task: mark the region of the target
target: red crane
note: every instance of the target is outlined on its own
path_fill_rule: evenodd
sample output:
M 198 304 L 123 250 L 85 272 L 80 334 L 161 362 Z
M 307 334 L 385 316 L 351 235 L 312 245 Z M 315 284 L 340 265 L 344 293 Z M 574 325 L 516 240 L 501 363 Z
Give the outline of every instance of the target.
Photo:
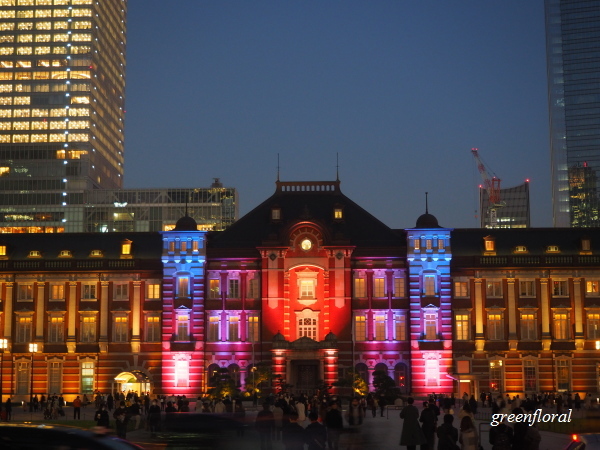
M 488 169 L 479 156 L 477 148 L 472 148 L 471 151 L 475 159 L 478 169 L 483 180 L 483 185 L 488 195 L 489 203 L 488 208 L 488 212 L 490 220 L 490 227 L 496 227 L 497 225 L 496 209 L 505 205 L 501 203 L 500 194 L 500 188 L 501 180 L 494 173 L 490 174 Z

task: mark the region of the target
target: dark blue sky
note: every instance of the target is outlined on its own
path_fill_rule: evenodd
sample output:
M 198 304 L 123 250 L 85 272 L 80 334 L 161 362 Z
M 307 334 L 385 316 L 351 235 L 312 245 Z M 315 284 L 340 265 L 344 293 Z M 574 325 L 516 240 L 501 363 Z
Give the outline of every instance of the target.
M 508 188 L 531 178 L 532 226 L 552 226 L 543 0 L 505 0 L 501 2 L 475 0 L 439 1 L 277 1 L 129 0 L 128 18 L 125 187 L 207 187 L 214 177 L 239 190 L 241 215 L 249 211 L 273 193 L 279 152 L 281 180 L 334 180 L 338 153 L 343 192 L 385 223 L 394 228 L 414 226 L 417 217 L 424 212 L 424 192 L 428 190 L 430 210 L 445 227 L 475 227 L 479 177 L 470 149 L 477 146 L 484 160 Z

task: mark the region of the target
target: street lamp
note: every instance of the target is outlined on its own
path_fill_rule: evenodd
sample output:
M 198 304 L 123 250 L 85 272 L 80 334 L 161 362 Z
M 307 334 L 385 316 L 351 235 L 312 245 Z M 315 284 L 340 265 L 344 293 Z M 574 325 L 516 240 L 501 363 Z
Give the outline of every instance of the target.
M 4 338 L 0 339 L 0 406 L 2 403 L 2 397 L 3 399 L 2 390 L 2 383 L 3 361 L 3 355 L 5 350 L 8 346 L 8 340 Z
M 33 380 L 34 359 L 34 355 L 38 350 L 38 344 L 36 343 L 30 343 L 29 346 L 29 350 L 31 354 L 30 378 L 30 412 L 33 412 Z

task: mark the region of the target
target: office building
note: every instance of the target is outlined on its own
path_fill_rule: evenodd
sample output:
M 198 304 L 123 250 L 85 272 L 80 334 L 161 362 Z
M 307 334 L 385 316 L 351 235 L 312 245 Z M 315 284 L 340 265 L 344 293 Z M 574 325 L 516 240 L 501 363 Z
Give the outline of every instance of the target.
M 488 191 L 480 186 L 480 222 L 482 228 L 528 228 L 530 225 L 530 210 L 529 181 L 527 180 L 523 184 L 513 187 L 500 189 L 500 202 L 494 205 L 490 205 Z M 495 225 L 490 222 L 491 217 L 495 217 Z M 496 211 L 492 215 L 492 208 Z
M 264 395 L 283 389 L 294 394 L 322 391 L 344 393 L 337 383 L 356 373 L 372 391 L 375 372 L 388 373 L 401 393 L 423 396 L 432 393 L 522 395 L 543 392 L 600 393 L 600 234 L 593 229 L 575 229 L 569 233 L 556 229 L 454 229 L 441 227 L 433 214 L 420 215 L 413 229 L 390 229 L 342 193 L 339 181 L 309 182 L 278 182 L 275 193 L 224 231 L 202 232 L 191 216 L 181 216 L 173 230 L 157 232 L 122 232 L 90 234 L 0 234 L 0 337 L 6 340 L 6 348 L 0 347 L 0 391 L 15 401 L 27 400 L 30 394 L 61 392 L 68 401 L 81 394 L 135 390 L 156 395 L 234 395 L 259 385 Z M 263 379 L 262 367 L 269 367 L 270 378 Z M 29 343 L 39 344 L 32 352 Z
M 548 91 L 549 106 L 553 209 L 554 227 L 588 227 L 600 225 L 600 216 L 598 212 L 598 178 L 597 173 L 600 168 L 600 86 L 597 81 L 600 76 L 600 10 L 596 1 L 586 0 L 545 0 Z

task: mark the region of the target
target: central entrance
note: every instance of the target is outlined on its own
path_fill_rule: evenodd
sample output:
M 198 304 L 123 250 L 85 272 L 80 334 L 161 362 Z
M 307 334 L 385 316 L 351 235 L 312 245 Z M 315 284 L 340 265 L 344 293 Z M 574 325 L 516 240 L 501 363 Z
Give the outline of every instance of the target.
M 292 383 L 294 391 L 298 394 L 302 393 L 311 394 L 317 389 L 322 378 L 320 375 L 320 362 L 317 360 L 296 360 L 292 362 Z

